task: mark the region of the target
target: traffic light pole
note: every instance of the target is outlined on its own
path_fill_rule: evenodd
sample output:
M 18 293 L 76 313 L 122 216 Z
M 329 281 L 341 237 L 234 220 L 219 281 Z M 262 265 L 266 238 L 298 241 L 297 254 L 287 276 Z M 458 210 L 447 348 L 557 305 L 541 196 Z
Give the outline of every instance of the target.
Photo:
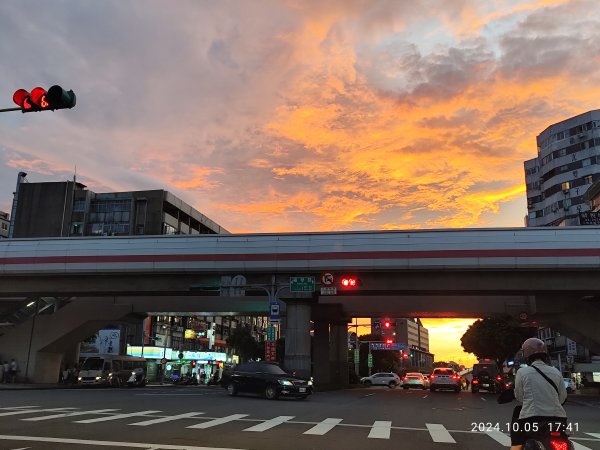
M 17 111 L 22 111 L 22 108 L 18 107 L 14 108 L 8 108 L 0 109 L 0 112 L 4 112 Z

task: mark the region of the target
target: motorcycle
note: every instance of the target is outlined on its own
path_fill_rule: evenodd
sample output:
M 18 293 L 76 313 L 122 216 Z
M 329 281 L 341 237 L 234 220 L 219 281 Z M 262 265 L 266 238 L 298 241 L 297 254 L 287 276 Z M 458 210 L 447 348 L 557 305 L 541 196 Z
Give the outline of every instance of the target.
M 523 450 L 574 450 L 574 446 L 564 428 L 550 418 L 549 420 L 533 424 L 529 430 L 526 429 L 527 437 L 523 445 Z M 508 386 L 500 395 L 497 400 L 499 404 L 510 403 L 515 399 L 514 388 Z M 518 416 L 516 409 L 521 407 L 517 405 L 513 418 Z M 511 426 L 515 423 L 514 421 Z
M 127 383 L 128 387 L 142 386 L 142 387 L 146 385 L 147 381 L 146 379 L 146 375 L 143 370 L 139 369 L 135 369 L 131 373 L 130 377 L 128 378 Z

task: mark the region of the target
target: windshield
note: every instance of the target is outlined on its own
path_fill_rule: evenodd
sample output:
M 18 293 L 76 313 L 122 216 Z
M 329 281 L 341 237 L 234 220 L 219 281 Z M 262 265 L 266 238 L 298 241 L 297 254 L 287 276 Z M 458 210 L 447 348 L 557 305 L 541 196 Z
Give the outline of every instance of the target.
M 82 365 L 81 370 L 102 370 L 104 359 L 102 358 L 98 358 L 95 357 L 91 358 L 87 358 Z

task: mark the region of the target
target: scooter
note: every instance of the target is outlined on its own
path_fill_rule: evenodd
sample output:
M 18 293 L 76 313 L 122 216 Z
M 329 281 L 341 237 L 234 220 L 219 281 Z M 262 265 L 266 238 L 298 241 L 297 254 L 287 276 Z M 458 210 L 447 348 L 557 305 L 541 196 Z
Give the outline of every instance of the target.
M 137 370 L 137 369 L 131 372 L 131 376 L 128 378 L 127 383 L 128 387 L 141 386 L 145 386 L 147 382 L 145 374 L 142 370 Z
M 550 420 L 547 422 L 541 422 L 535 425 L 531 431 L 527 432 L 527 437 L 522 450 L 574 450 L 574 446 L 565 430 Z M 514 388 L 506 388 L 500 395 L 497 400 L 499 404 L 510 403 L 515 399 Z

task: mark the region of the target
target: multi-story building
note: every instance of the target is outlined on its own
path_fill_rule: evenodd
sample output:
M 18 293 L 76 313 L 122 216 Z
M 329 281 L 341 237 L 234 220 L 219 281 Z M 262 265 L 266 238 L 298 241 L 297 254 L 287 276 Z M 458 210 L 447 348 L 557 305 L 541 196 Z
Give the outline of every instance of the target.
M 406 368 L 411 367 L 417 370 L 429 370 L 433 364 L 434 355 L 429 352 L 429 338 L 428 331 L 422 324 L 419 318 L 377 318 L 371 320 L 372 330 L 378 330 L 373 333 L 380 333 L 385 340 L 390 339 L 394 342 L 406 345 L 408 349 L 402 353 L 407 360 L 402 366 Z M 389 323 L 389 327 L 384 324 Z
M 528 213 L 525 221 L 527 226 L 572 226 L 600 224 L 600 215 L 596 212 L 600 207 L 599 195 L 600 189 L 600 110 L 592 110 L 549 126 L 536 138 L 538 157 L 524 162 Z M 538 336 L 546 342 L 555 366 L 565 373 L 580 378 L 592 356 L 587 348 L 549 328 L 538 328 Z
M 564 226 L 579 225 L 579 213 L 590 210 L 585 198 L 585 193 L 592 184 L 600 179 L 600 110 L 593 110 L 551 125 L 537 136 L 537 157 L 524 162 L 528 212 L 526 218 L 526 226 Z
M 0 212 L 0 239 L 2 238 L 6 238 L 8 237 L 10 221 L 9 218 L 9 214 L 5 212 L 1 211 Z
M 13 220 L 11 224 L 14 238 L 31 238 L 52 237 L 158 235 L 165 234 L 222 234 L 228 231 L 168 191 L 158 190 L 100 193 L 88 190 L 84 184 L 75 181 L 34 183 L 25 181 L 26 173 L 20 173 L 13 206 Z M 120 347 L 113 350 L 124 354 L 127 345 L 168 347 L 178 351 L 226 351 L 226 339 L 234 328 L 240 324 L 249 325 L 253 335 L 259 341 L 264 340 L 268 319 L 264 317 L 228 317 L 157 315 L 148 317 L 138 326 L 120 326 Z

